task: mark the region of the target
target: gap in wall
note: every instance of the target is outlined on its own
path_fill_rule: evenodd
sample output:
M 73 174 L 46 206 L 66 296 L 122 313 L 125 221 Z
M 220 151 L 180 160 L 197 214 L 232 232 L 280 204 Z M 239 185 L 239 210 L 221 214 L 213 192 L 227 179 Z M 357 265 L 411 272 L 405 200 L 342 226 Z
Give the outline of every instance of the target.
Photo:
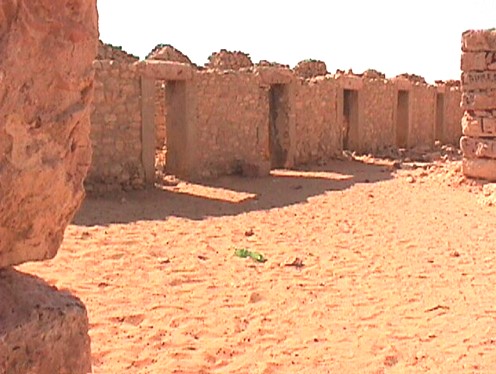
M 409 107 L 410 95 L 409 91 L 405 90 L 399 90 L 397 99 L 396 132 L 396 139 L 397 147 L 405 149 L 408 147 L 408 137 L 410 125 L 409 121 L 410 113 Z
M 160 127 L 156 129 L 157 144 L 156 153 L 156 175 L 158 180 L 161 181 L 167 176 L 176 176 L 184 170 L 185 166 L 187 136 L 185 122 L 186 124 L 186 81 L 160 81 L 156 92 L 158 96 L 155 106 L 157 116 L 155 125 Z
M 343 92 L 343 149 L 346 150 L 354 149 L 358 149 L 359 137 L 358 133 L 359 131 L 359 119 L 358 115 L 359 111 L 358 100 L 358 90 L 344 89 Z
M 269 93 L 269 145 L 271 169 L 284 168 L 287 160 L 289 149 L 289 110 L 288 87 L 286 84 L 275 84 L 270 86 Z
M 436 119 L 435 136 L 435 140 L 437 140 L 443 142 L 444 140 L 444 135 L 443 131 L 445 119 L 444 117 L 445 113 L 444 111 L 445 103 L 445 97 L 444 93 L 437 93 L 436 98 Z

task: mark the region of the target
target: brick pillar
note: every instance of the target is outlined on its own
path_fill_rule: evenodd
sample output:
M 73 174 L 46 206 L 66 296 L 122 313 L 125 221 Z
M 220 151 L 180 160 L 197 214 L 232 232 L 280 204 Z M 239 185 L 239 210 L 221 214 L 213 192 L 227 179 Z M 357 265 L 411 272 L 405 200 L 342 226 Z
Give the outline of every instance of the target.
M 461 60 L 462 78 L 462 100 L 461 104 L 464 114 L 462 121 L 462 127 L 463 135 L 460 141 L 460 145 L 464 155 L 463 164 L 463 173 L 469 177 L 496 181 L 496 30 L 471 30 L 463 33 L 462 38 L 462 56 Z

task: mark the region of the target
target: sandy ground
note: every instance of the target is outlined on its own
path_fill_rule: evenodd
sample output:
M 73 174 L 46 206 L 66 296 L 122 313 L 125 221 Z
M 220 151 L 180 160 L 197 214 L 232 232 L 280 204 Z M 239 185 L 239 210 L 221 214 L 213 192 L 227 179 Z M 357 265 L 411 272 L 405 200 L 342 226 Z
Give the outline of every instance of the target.
M 457 162 L 438 167 L 406 170 L 346 161 L 338 161 L 306 171 L 278 171 L 264 179 L 223 178 L 204 185 L 180 183 L 176 186 L 106 198 L 89 198 L 67 232 L 65 241 L 57 257 L 50 262 L 22 265 L 21 270 L 39 275 L 60 289 L 69 289 L 86 303 L 90 319 L 94 373 L 492 373 L 496 372 L 496 208 L 481 203 L 481 187 L 462 180 Z M 233 256 L 235 247 L 261 252 L 269 260 L 263 264 Z M 303 263 L 301 267 L 289 266 L 297 258 Z

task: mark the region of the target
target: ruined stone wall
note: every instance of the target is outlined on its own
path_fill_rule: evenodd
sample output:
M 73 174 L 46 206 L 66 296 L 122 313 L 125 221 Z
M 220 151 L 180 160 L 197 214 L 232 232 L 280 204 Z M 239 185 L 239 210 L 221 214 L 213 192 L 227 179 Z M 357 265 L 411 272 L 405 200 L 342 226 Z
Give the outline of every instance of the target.
M 299 77 L 304 78 L 311 78 L 319 76 L 324 76 L 328 74 L 326 65 L 323 61 L 313 60 L 305 60 L 300 62 L 296 65 L 294 69 L 294 73 Z
M 296 84 L 295 113 L 295 164 L 304 164 L 327 160 L 340 154 L 342 150 L 341 128 L 338 122 L 338 113 L 337 96 L 339 89 L 337 81 L 330 76 L 311 79 L 299 79 Z
M 394 84 L 390 81 L 382 79 L 363 79 L 363 86 L 360 92 L 361 97 L 360 102 L 362 109 L 360 113 L 359 132 L 359 148 L 355 151 L 374 153 L 395 145 L 395 129 L 394 122 L 395 96 L 396 92 Z
M 144 179 L 144 173 L 141 158 L 142 147 L 141 138 L 141 93 L 139 65 L 107 60 L 96 60 L 94 66 L 96 71 L 95 78 L 95 89 L 91 121 L 91 130 L 90 135 L 93 148 L 93 159 L 86 182 L 86 186 L 89 191 L 104 189 L 109 190 L 142 186 Z
M 112 60 L 124 63 L 133 63 L 138 61 L 139 59 L 138 57 L 123 51 L 121 47 L 112 46 L 111 44 L 104 43 L 99 40 L 97 56 L 96 59 L 99 60 Z
M 421 147 L 433 147 L 435 139 L 436 103 L 436 90 L 435 86 L 420 83 L 416 83 L 412 85 L 410 98 L 411 102 L 411 120 L 408 141 L 408 145 L 410 148 Z
M 463 136 L 460 141 L 461 148 L 464 156 L 463 165 L 463 173 L 470 177 L 496 181 L 496 30 L 472 30 L 462 33 L 462 55 L 461 66 L 463 70 L 462 77 L 462 107 L 465 111 L 462 123 Z
M 197 119 L 194 150 L 198 175 L 204 177 L 237 173 L 242 163 L 249 163 L 256 167 L 269 161 L 268 146 L 269 110 L 266 90 L 260 87 L 260 79 L 250 72 L 205 70 L 196 74 L 194 81 L 196 112 Z
M 223 50 L 213 53 L 208 59 L 207 67 L 218 70 L 239 70 L 245 68 L 249 68 L 253 66 L 253 64 L 248 54 L 238 51 L 230 52 L 232 51 Z
M 442 143 L 447 144 L 458 145 L 462 134 L 462 129 L 460 125 L 460 121 L 463 116 L 463 110 L 460 106 L 461 98 L 461 91 L 459 86 L 447 86 L 445 87 L 444 98 L 445 103 L 444 110 L 444 114 L 443 135 L 441 141 Z

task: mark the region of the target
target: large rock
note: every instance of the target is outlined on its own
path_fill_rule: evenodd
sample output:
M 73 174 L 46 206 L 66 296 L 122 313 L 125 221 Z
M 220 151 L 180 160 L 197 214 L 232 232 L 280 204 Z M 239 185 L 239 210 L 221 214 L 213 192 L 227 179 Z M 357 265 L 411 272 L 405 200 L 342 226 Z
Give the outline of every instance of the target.
M 93 72 L 92 63 L 96 55 L 98 38 L 96 0 L 1 0 L 0 5 L 0 225 L 0 268 L 33 260 L 42 260 L 54 257 L 62 241 L 64 231 L 83 198 L 83 181 L 90 163 L 91 154 L 89 141 L 90 117 L 89 109 L 93 88 Z
M 90 339 L 88 335 L 88 320 L 86 310 L 82 302 L 67 292 L 59 291 L 38 278 L 9 269 L 0 270 L 0 373 L 73 374 L 91 373 Z

